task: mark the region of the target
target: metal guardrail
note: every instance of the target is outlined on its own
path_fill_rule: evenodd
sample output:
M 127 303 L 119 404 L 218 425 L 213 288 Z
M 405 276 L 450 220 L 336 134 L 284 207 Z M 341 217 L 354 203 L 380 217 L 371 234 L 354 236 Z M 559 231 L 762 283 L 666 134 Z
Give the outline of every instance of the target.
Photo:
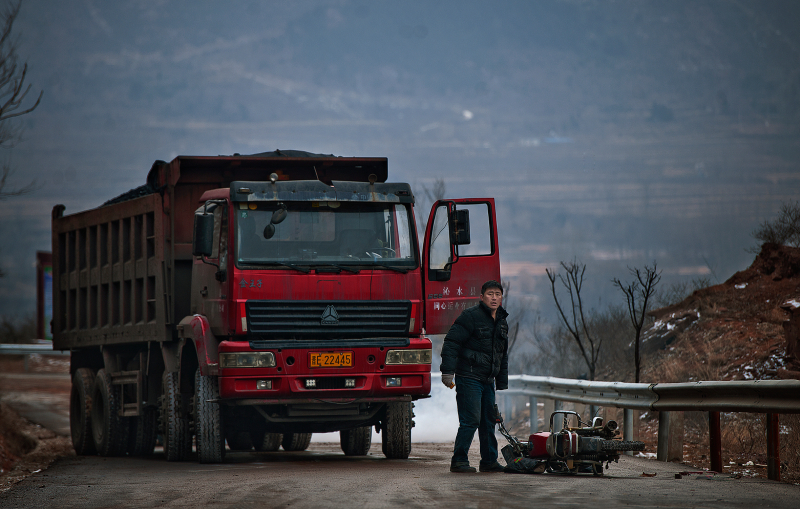
M 48 343 L 44 343 L 40 344 L 0 344 L 0 355 L 21 355 L 38 354 L 55 355 L 59 356 L 64 355 L 69 355 L 70 351 L 65 351 L 53 350 L 52 344 Z
M 35 354 L 53 356 L 69 356 L 71 352 L 67 351 L 53 350 L 53 347 L 51 343 L 39 343 L 35 344 L 0 344 L 0 355 L 24 355 L 24 369 L 25 373 L 29 373 L 29 356 Z
M 800 380 L 705 381 L 682 383 L 644 384 L 589 381 L 525 375 L 511 375 L 509 379 L 509 388 L 506 394 L 517 394 L 600 406 L 644 410 L 667 411 L 703 411 L 777 413 L 800 413 Z

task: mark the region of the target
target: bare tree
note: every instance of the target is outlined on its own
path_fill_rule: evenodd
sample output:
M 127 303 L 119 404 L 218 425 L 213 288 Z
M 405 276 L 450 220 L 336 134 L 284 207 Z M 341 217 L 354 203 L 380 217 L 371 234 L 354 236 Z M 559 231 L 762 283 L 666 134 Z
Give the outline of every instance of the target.
M 764 221 L 750 234 L 760 243 L 756 246 L 751 247 L 748 251 L 755 253 L 759 252 L 762 245 L 766 243 L 773 243 L 779 245 L 785 245 L 793 247 L 800 247 L 800 201 L 790 202 L 782 203 L 780 212 L 776 218 L 770 221 Z
M 594 381 L 602 344 L 602 338 L 593 333 L 587 318 L 580 292 L 582 288 L 586 266 L 575 261 L 567 263 L 562 261 L 561 265 L 567 274 L 559 274 L 549 268 L 545 270 L 550 281 L 552 293 L 559 315 L 561 324 L 565 327 L 569 337 L 574 341 L 589 371 L 589 379 Z M 557 279 L 561 282 L 567 293 L 569 300 L 568 307 L 561 304 L 556 288 Z
M 17 38 L 12 36 L 13 26 L 21 7 L 21 0 L 14 4 L 8 4 L 2 14 L 2 28 L 0 28 L 0 148 L 11 148 L 20 137 L 20 129 L 18 125 L 14 124 L 12 119 L 32 112 L 40 103 L 43 92 L 41 91 L 33 104 L 27 107 L 23 105 L 31 88 L 30 84 L 24 84 L 27 76 L 27 63 L 23 63 L 20 69 L 17 52 Z M 35 189 L 36 185 L 35 180 L 23 187 L 15 189 L 6 189 L 12 170 L 8 165 L 4 163 L 0 177 L 0 200 L 29 193 Z
M 436 178 L 431 186 L 423 184 L 419 193 L 414 193 L 416 198 L 418 214 L 417 215 L 418 231 L 421 236 L 425 234 L 430 208 L 436 201 L 444 199 L 446 188 L 445 180 L 441 178 Z
M 635 331 L 634 350 L 635 376 L 635 382 L 640 383 L 640 339 L 650 299 L 655 292 L 655 288 L 661 279 L 661 272 L 657 271 L 657 265 L 655 261 L 651 267 L 645 265 L 643 271 L 638 268 L 628 269 L 635 279 L 626 285 L 617 278 L 612 279 L 614 283 L 625 295 L 630 319 Z

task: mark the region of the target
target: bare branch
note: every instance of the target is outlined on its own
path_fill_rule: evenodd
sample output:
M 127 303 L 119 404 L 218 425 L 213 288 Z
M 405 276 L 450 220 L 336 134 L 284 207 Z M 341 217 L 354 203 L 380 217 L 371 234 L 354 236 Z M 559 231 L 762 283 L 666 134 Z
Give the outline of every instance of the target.
M 0 31 L 0 103 L 0 148 L 10 147 L 19 139 L 20 129 L 11 119 L 30 113 L 39 106 L 44 92 L 40 92 L 33 105 L 26 107 L 24 104 L 32 85 L 24 83 L 27 76 L 27 63 L 23 64 L 21 72 L 18 67 L 17 42 L 12 36 L 14 23 L 20 11 L 21 5 L 21 0 L 15 3 L 7 4 L 4 12 L 0 13 L 2 20 Z M 0 200 L 27 194 L 38 188 L 35 180 L 22 187 L 14 189 L 7 189 L 12 170 L 8 165 L 3 165 L 0 177 Z M 5 274 L 0 269 L 0 278 Z
M 3 165 L 2 172 L 0 175 L 0 201 L 12 197 L 19 196 L 31 193 L 39 187 L 35 179 L 23 187 L 6 191 L 5 188 L 8 178 L 14 173 L 8 165 Z
M 590 379 L 594 381 L 602 340 L 598 341 L 590 330 L 583 307 L 581 293 L 586 266 L 574 260 L 568 263 L 560 262 L 566 275 L 559 274 L 547 268 L 546 273 L 551 285 L 551 290 L 559 315 L 562 324 L 575 343 L 588 368 Z M 556 289 L 556 282 L 557 278 L 566 290 L 569 297 L 569 319 L 560 301 Z
M 640 353 L 640 339 L 650 301 L 655 293 L 655 288 L 661 279 L 661 273 L 657 269 L 657 265 L 654 260 L 652 267 L 645 265 L 643 270 L 629 267 L 629 271 L 635 279 L 627 285 L 615 277 L 612 281 L 625 295 L 630 319 L 635 331 L 634 357 L 635 369 L 635 382 L 639 383 L 641 362 Z

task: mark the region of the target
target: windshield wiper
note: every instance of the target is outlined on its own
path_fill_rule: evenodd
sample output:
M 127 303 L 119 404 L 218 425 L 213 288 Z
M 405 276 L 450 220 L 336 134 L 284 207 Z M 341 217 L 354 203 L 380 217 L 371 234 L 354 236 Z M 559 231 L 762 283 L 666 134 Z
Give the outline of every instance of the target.
M 318 267 L 333 267 L 337 269 L 341 272 L 342 270 L 350 272 L 356 274 L 360 272 L 360 270 L 345 266 L 336 264 L 328 263 L 325 264 L 315 265 L 315 268 L 318 272 Z
M 388 269 L 404 274 L 408 273 L 408 270 L 406 269 L 401 268 L 383 264 L 375 262 L 374 265 L 379 267 Z
M 305 268 L 291 263 L 283 262 L 268 262 L 252 261 L 244 260 L 244 263 L 255 264 L 253 265 L 276 266 L 284 266 L 307 274 L 310 272 L 310 268 Z

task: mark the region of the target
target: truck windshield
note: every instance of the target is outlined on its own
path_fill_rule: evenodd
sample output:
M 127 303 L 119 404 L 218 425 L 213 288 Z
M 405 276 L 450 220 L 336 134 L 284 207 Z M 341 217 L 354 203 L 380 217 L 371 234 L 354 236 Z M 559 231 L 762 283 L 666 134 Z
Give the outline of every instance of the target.
M 235 236 L 237 266 L 265 266 L 280 267 L 279 261 L 302 266 L 329 265 L 387 266 L 392 268 L 411 269 L 417 267 L 415 239 L 410 229 L 409 210 L 406 205 L 351 202 L 285 202 L 287 213 L 285 220 L 275 225 L 275 234 L 267 240 L 262 232 L 270 223 L 272 215 L 281 205 L 273 202 L 252 203 L 235 203 L 236 230 Z

